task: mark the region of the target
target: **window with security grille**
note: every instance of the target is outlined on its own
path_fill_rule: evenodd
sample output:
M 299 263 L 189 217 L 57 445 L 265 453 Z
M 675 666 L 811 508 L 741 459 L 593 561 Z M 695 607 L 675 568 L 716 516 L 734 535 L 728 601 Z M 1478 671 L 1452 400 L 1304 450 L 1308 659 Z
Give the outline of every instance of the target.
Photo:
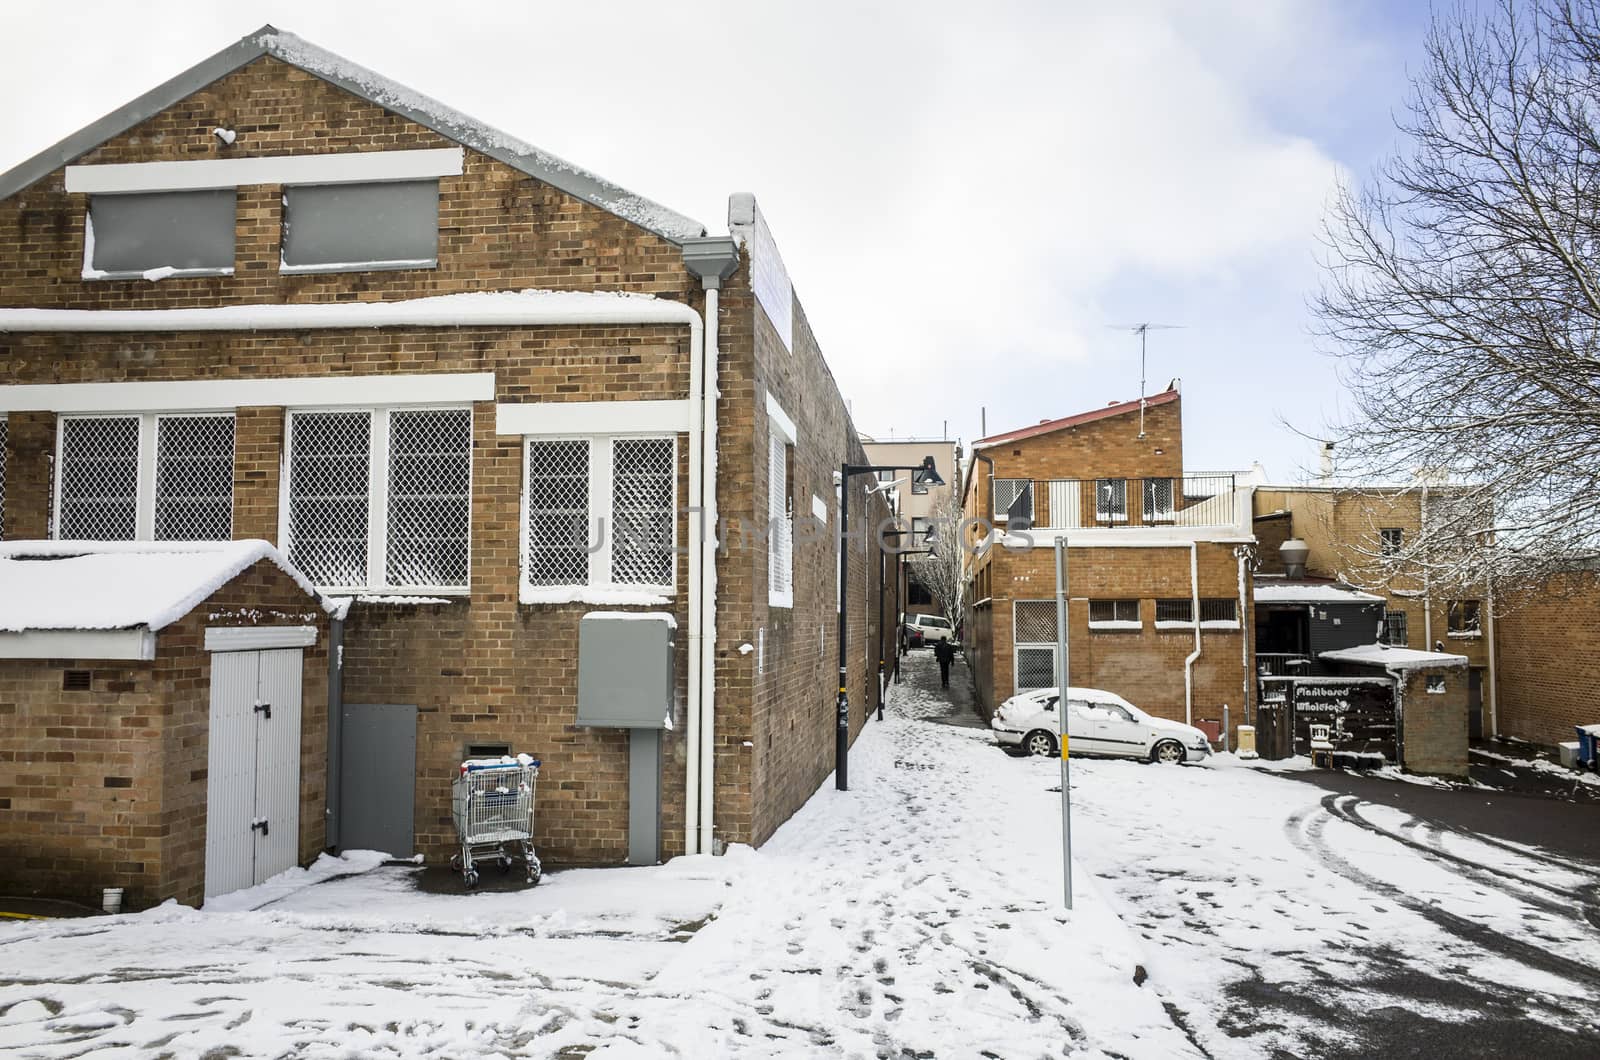
M 1173 480 L 1169 478 L 1145 478 L 1143 482 L 1144 519 L 1148 522 L 1158 522 L 1173 521 L 1175 514 Z
M 674 507 L 675 445 L 671 438 L 616 438 L 612 445 L 612 489 L 613 539 L 611 561 L 611 579 L 614 584 L 660 586 L 673 585 L 675 511 Z
M 1097 479 L 1095 488 L 1096 506 L 1096 519 L 1100 522 L 1125 522 L 1128 516 L 1127 505 L 1127 481 L 1122 479 Z
M 228 540 L 232 533 L 234 418 L 231 414 L 142 414 L 106 416 L 64 416 L 59 419 L 54 534 L 59 539 L 90 540 Z
M 1403 549 L 1403 528 L 1381 528 L 1379 532 L 1380 536 L 1380 554 L 1386 556 L 1392 556 L 1400 554 Z
M 1032 521 L 1034 513 L 1032 479 L 997 479 L 993 482 L 994 496 L 994 517 L 996 522 L 1007 521 L 1013 512 L 1020 517 Z
M 792 560 L 793 545 L 792 528 L 792 504 L 789 488 L 788 466 L 790 445 L 787 439 L 774 431 L 770 436 L 768 488 L 768 525 L 767 529 L 769 590 L 769 606 L 793 607 Z
M 527 580 L 534 586 L 584 585 L 589 583 L 590 525 L 589 519 L 590 445 L 589 440 L 528 440 L 526 458 L 528 490 L 527 511 Z
M 1055 647 L 1051 646 L 1017 646 L 1015 653 L 1015 691 L 1019 693 L 1035 689 L 1056 687 Z
M 1200 622 L 1207 623 L 1237 624 L 1238 618 L 1237 600 L 1233 598 L 1203 598 L 1199 601 L 1200 607 Z
M 1088 618 L 1091 628 L 1097 624 L 1112 625 L 1140 624 L 1139 603 L 1138 599 L 1119 599 L 1117 600 L 1090 600 L 1088 604 Z
M 594 437 L 571 439 L 528 438 L 525 451 L 527 484 L 524 585 L 530 588 L 551 587 L 644 588 L 672 592 L 676 571 L 676 442 L 674 437 Z
M 156 422 L 155 502 L 153 536 L 159 540 L 226 540 L 232 537 L 232 494 L 235 420 L 231 415 L 206 416 L 158 416 Z
M 386 584 L 402 586 L 455 586 L 469 583 L 472 416 L 467 408 L 431 410 L 395 410 L 389 416 Z
M 1057 636 L 1056 605 L 1054 601 L 1038 600 L 1034 601 L 1014 601 L 1014 612 L 1013 642 L 1017 644 L 1034 643 L 1054 643 Z
M 1408 633 L 1407 614 L 1403 611 L 1390 610 L 1385 613 L 1384 624 L 1385 643 L 1391 646 L 1404 647 L 1408 645 Z
M 1155 618 L 1158 623 L 1166 622 L 1193 623 L 1193 605 L 1191 599 L 1157 599 Z
M 368 411 L 291 413 L 290 438 L 288 526 L 289 558 L 315 585 L 332 588 L 368 588 L 368 548 L 370 515 L 370 446 L 374 414 Z

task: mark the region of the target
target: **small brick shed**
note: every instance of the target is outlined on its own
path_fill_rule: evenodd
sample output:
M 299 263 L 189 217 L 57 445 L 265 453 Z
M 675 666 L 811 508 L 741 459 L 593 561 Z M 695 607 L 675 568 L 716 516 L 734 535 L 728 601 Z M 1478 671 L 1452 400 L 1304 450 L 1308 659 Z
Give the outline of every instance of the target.
M 123 886 L 126 907 L 138 909 L 172 898 L 191 905 L 310 860 L 324 847 L 329 605 L 270 545 L 262 541 L 114 543 L 30 541 L 0 546 L 0 893 L 55 896 L 97 904 L 101 887 Z
M 1469 772 L 1468 685 L 1468 656 L 1375 644 L 1320 653 L 1320 659 L 1352 674 L 1385 674 L 1395 682 L 1402 767 L 1410 772 L 1466 778 Z

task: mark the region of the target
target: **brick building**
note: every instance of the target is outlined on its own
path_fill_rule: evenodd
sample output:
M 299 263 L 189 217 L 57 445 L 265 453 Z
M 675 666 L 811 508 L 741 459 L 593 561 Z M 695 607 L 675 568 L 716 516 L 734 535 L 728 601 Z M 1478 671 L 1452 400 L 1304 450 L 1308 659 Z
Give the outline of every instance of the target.
M 1070 677 L 1074 685 L 1111 690 L 1156 715 L 1195 724 L 1231 722 L 1243 723 L 1253 698 L 1250 576 L 1251 535 L 1249 488 L 1230 475 L 1190 476 L 1183 471 L 1181 400 L 1175 385 L 1163 393 L 977 440 L 962 492 L 965 511 L 972 521 L 968 653 L 985 713 L 1018 691 L 1055 685 L 1054 540 L 1067 537 Z
M 1435 591 L 1421 572 L 1387 572 L 1382 557 L 1398 553 L 1419 536 L 1431 490 L 1437 497 L 1440 488 L 1421 485 L 1364 488 L 1330 485 L 1283 486 L 1261 485 L 1254 492 L 1254 529 L 1259 540 L 1260 572 L 1280 575 L 1284 570 L 1279 546 L 1292 537 L 1303 541 L 1308 549 L 1304 572 L 1314 578 L 1335 579 L 1382 598 L 1383 639 L 1389 646 L 1438 651 L 1465 656 L 1468 714 L 1473 737 L 1495 733 L 1494 671 L 1496 660 L 1490 645 L 1497 632 L 1489 590 L 1459 596 Z
M 574 725 L 579 618 L 592 609 L 646 608 L 677 619 L 675 726 L 662 739 L 662 856 L 766 839 L 833 768 L 836 614 L 850 611 L 852 733 L 877 696 L 867 657 L 878 632 L 874 541 L 851 551 L 851 598 L 837 598 L 837 467 L 865 455 L 754 198 L 732 196 L 727 237 L 301 40 L 267 26 L 0 177 L 0 534 L 17 539 L 259 539 L 274 543 L 320 592 L 349 599 L 339 686 L 345 704 L 414 706 L 415 779 L 408 789 L 416 850 L 439 859 L 453 843 L 447 783 L 464 754 L 508 747 L 543 759 L 536 843 L 553 864 L 617 864 L 628 850 L 628 732 Z M 327 844 L 344 845 L 341 798 L 332 776 Z M 883 510 L 859 480 L 851 484 L 852 517 Z M 15 834 L 17 815 L 0 800 L 0 836 Z
M 1592 566 L 1577 566 L 1573 569 L 1553 576 L 1533 589 L 1504 593 L 1496 602 L 1501 613 L 1495 624 L 1498 735 L 1549 745 L 1575 740 L 1574 726 L 1600 723 L 1600 701 L 1595 694 L 1600 685 L 1600 575 Z

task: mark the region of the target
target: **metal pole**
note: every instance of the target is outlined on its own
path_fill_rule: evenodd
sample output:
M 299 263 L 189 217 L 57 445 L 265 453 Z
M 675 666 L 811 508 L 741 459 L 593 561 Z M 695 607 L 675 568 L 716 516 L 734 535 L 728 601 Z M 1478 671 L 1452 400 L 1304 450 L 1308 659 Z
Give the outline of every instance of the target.
M 1068 652 L 1067 560 L 1065 535 L 1057 535 L 1055 545 L 1057 634 L 1056 643 L 1058 700 L 1057 707 L 1059 732 L 1064 892 L 1065 908 L 1073 909 L 1073 895 L 1071 862 L 1069 725 L 1068 721 L 1070 680 Z
M 838 689 L 836 703 L 836 788 L 841 791 L 848 790 L 849 708 L 847 690 L 847 643 L 849 606 L 848 587 L 849 552 L 848 513 L 850 466 L 846 463 L 841 465 L 840 517 L 840 567 L 839 578 L 840 606 L 838 616 Z
M 886 555 L 880 539 L 878 580 L 877 584 L 878 622 L 878 720 L 884 720 L 884 700 L 887 689 L 884 646 L 885 626 L 882 609 L 886 597 L 885 588 Z M 841 599 L 840 606 L 844 605 Z

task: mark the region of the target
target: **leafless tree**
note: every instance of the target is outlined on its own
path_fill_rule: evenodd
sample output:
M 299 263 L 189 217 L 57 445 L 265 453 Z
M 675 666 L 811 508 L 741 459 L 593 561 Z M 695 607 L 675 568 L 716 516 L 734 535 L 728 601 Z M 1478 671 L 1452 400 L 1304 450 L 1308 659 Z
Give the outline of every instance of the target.
M 1344 188 L 1328 218 L 1326 276 L 1314 304 L 1320 327 L 1353 397 L 1351 414 L 1336 426 L 1343 475 L 1369 483 L 1451 482 L 1455 488 L 1435 490 L 1427 521 L 1399 553 L 1372 548 L 1373 563 L 1428 573 L 1441 590 L 1478 583 L 1491 571 L 1510 588 L 1600 552 L 1600 0 L 1500 0 L 1491 6 L 1467 4 L 1435 15 L 1427 41 L 1426 62 L 1399 125 L 1404 144 L 1361 189 Z
M 952 626 L 960 627 L 964 613 L 964 566 L 966 555 L 963 539 L 963 525 L 964 515 L 960 501 L 953 493 L 929 514 L 929 525 L 934 534 L 934 554 L 916 556 L 910 561 L 911 574 L 935 599 Z

